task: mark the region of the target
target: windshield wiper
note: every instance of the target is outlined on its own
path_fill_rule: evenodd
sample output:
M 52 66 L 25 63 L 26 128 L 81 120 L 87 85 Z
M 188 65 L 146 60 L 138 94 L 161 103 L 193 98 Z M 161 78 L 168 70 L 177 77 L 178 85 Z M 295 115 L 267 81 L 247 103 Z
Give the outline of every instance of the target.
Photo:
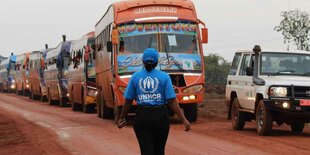
M 307 73 L 302 74 L 302 76 L 310 76 L 310 72 L 305 72 Z
M 185 71 L 181 65 L 177 62 L 173 56 L 169 54 L 171 52 L 168 52 L 167 48 L 167 44 L 164 42 L 166 57 L 167 55 L 168 64 L 170 64 L 170 57 L 173 59 L 174 63 L 173 64 L 177 66 L 181 71 Z
M 283 70 L 279 71 L 273 74 L 276 74 L 274 75 L 286 74 L 290 74 L 295 72 L 297 71 L 291 70 Z

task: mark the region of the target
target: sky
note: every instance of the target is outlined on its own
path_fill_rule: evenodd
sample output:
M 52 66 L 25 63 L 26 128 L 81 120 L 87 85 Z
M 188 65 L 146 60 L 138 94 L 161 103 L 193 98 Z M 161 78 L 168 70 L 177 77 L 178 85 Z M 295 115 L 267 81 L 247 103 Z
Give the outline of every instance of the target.
M 46 43 L 51 47 L 56 47 L 61 41 L 62 34 L 66 34 L 69 40 L 74 40 L 93 30 L 96 23 L 105 12 L 109 5 L 114 2 L 119 0 L 54 0 L 0 0 L 0 55 L 7 56 L 12 52 L 19 54 L 26 52 L 43 49 Z M 257 44 L 261 45 L 262 49 L 286 49 L 287 47 L 283 41 L 283 37 L 280 32 L 274 31 L 274 27 L 280 24 L 281 18 L 280 13 L 282 11 L 298 9 L 309 12 L 310 4 L 310 0 L 192 0 L 195 5 L 199 19 L 205 22 L 209 30 L 209 43 L 203 47 L 205 55 L 211 54 L 217 54 L 225 58 L 226 60 L 231 61 L 236 50 L 245 49 L 251 49 Z

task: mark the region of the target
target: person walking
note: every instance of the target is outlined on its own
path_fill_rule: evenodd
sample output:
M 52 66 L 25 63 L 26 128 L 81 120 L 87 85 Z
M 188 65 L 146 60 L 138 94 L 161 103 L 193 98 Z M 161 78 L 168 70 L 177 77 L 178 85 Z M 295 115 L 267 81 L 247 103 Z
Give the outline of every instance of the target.
M 157 50 L 153 48 L 149 48 L 144 51 L 142 59 L 144 67 L 141 71 L 134 73 L 130 80 L 124 95 L 126 100 L 121 113 L 118 119 L 117 124 L 119 128 L 124 127 L 127 123 L 125 118 L 134 100 L 137 102 L 137 106 L 136 115 L 134 123 L 134 130 L 140 147 L 141 155 L 165 155 L 165 147 L 169 132 L 170 124 L 168 113 L 168 105 L 172 110 L 181 119 L 186 131 L 189 131 L 191 127 L 189 121 L 185 117 L 179 106 L 170 77 L 167 73 L 155 69 L 158 63 L 159 55 Z

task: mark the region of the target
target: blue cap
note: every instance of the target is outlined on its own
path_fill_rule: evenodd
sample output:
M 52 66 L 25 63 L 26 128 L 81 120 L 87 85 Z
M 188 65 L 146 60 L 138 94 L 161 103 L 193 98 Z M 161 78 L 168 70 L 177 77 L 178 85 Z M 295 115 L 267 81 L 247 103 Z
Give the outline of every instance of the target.
M 144 53 L 142 59 L 143 62 L 153 64 L 157 63 L 159 58 L 159 55 L 157 50 L 153 48 L 149 48 L 145 50 L 144 49 Z

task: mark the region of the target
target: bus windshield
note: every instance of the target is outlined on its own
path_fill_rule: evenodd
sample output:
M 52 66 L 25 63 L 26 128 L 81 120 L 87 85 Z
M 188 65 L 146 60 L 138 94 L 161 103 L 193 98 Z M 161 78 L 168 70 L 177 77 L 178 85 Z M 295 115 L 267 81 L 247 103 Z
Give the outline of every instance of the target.
M 141 62 L 143 51 L 148 48 L 154 48 L 158 50 L 160 57 L 157 69 L 166 71 L 175 72 L 198 72 L 202 70 L 201 57 L 199 51 L 197 38 L 198 38 L 196 30 L 197 30 L 197 25 L 193 23 L 183 23 L 180 22 L 176 23 L 154 24 L 130 24 L 119 26 L 118 30 L 120 34 L 120 43 L 119 50 L 117 58 L 118 62 L 118 73 L 123 74 L 130 74 L 134 72 L 142 69 L 143 65 L 142 60 Z
M 124 54 L 139 53 L 143 53 L 144 50 L 148 48 L 156 48 L 157 50 L 157 38 L 156 34 L 146 34 L 144 35 L 140 35 L 123 37 L 122 36 L 121 41 L 123 41 L 123 45 L 121 47 L 120 51 L 124 53 Z
M 162 45 L 162 50 L 160 51 L 175 53 L 183 53 L 194 54 L 198 54 L 198 48 L 196 39 L 196 35 L 188 34 L 175 34 L 169 33 L 167 34 L 163 34 L 161 35 Z

